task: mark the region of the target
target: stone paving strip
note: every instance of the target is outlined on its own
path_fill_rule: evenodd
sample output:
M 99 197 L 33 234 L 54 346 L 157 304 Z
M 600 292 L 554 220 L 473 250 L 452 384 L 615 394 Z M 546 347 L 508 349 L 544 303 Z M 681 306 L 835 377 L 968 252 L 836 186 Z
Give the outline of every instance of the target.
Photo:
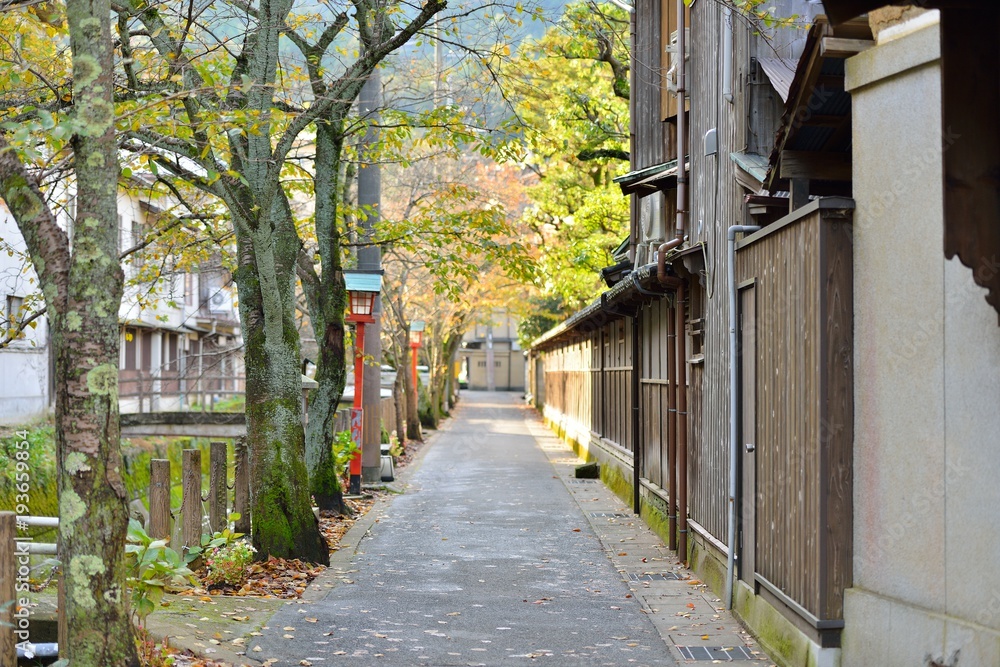
M 569 446 L 555 436 L 537 417 L 535 411 L 526 411 L 528 427 L 598 536 L 608 556 L 642 606 L 670 649 L 674 658 L 681 664 L 751 661 L 774 666 L 769 659 L 716 595 L 664 545 L 663 541 L 617 496 L 599 480 L 575 479 L 575 467 L 584 462 Z

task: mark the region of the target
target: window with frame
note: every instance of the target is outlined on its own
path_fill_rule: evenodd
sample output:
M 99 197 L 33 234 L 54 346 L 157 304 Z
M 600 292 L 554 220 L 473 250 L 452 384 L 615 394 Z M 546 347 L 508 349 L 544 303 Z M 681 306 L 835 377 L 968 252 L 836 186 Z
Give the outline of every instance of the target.
M 5 317 L 9 325 L 15 324 L 19 319 L 24 303 L 24 298 L 14 295 L 7 295 L 5 302 Z

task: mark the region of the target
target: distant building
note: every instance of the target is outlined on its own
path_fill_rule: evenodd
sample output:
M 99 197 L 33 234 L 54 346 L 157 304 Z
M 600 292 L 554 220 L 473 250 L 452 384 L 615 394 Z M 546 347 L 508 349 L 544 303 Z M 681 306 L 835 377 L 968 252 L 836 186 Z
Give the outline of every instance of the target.
M 122 412 L 173 411 L 191 409 L 212 409 L 216 403 L 244 394 L 244 378 L 241 335 L 234 285 L 217 251 L 195 269 L 182 270 L 166 264 L 161 268 L 157 294 L 151 304 L 141 308 L 140 304 L 150 287 L 142 282 L 126 287 L 120 313 L 122 328 L 120 375 L 120 405 Z M 123 196 L 119 206 L 121 248 L 128 249 L 142 241 L 144 229 L 162 212 L 150 203 Z M 126 261 L 126 280 L 136 277 L 145 261 L 141 251 Z
M 52 399 L 50 360 L 46 318 L 39 317 L 34 328 L 28 327 L 21 338 L 12 341 L 0 349 L 0 424 L 20 424 L 39 418 L 46 413 Z M 33 310 L 32 297 L 38 290 L 37 278 L 28 258 L 24 241 L 19 232 L 16 223 L 4 204 L 0 200 L 0 305 L 3 325 L 0 329 L 0 339 L 8 338 L 8 333 L 27 312 Z
M 476 325 L 464 335 L 460 356 L 462 367 L 460 378 L 465 378 L 470 390 L 524 391 L 525 385 L 525 358 L 517 339 L 517 319 L 503 311 L 492 314 L 490 319 Z
M 244 378 L 241 331 L 231 275 L 223 268 L 219 252 L 212 253 L 193 270 L 174 267 L 170 262 L 157 259 L 158 282 L 134 282 L 147 260 L 142 249 L 123 260 L 126 284 L 120 312 L 121 329 L 120 354 L 120 411 L 135 412 L 212 408 L 218 402 L 244 393 Z M 51 409 L 54 399 L 51 351 L 44 314 L 0 351 L 0 424 L 20 424 L 42 417 Z M 38 295 L 38 281 L 16 222 L 0 200 L 0 307 L 4 316 L 0 339 L 6 338 L 19 321 L 45 306 Z M 119 198 L 119 245 L 123 252 L 140 244 L 145 230 L 162 211 L 154 203 L 123 192 Z M 71 197 L 68 205 L 57 213 L 61 225 L 67 229 L 73 208 Z

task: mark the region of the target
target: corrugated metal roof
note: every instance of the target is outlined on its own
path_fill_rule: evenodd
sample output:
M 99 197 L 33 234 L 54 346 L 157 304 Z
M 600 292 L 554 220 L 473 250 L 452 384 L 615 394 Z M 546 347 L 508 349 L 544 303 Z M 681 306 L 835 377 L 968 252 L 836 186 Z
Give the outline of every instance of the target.
M 791 85 L 795 75 L 795 69 L 793 65 L 781 58 L 758 58 L 758 62 L 768 77 L 773 87 L 779 94 L 782 100 L 787 102 Z
M 838 133 L 830 123 L 842 117 L 844 123 L 850 123 L 851 95 L 843 90 L 844 57 L 823 56 L 821 46 L 824 36 L 837 36 L 859 38 L 866 34 L 870 40 L 870 30 L 865 22 L 852 22 L 843 26 L 831 27 L 825 17 L 819 16 L 811 26 L 789 90 L 781 123 L 777 132 L 766 175 L 763 181 L 765 189 L 774 189 L 783 185 L 776 172 L 782 150 L 842 152 L 850 150 L 850 132 Z M 843 139 L 828 145 L 831 140 L 843 134 Z
M 676 170 L 677 161 L 675 160 L 634 170 L 620 176 L 614 178 L 613 182 L 617 184 L 629 184 L 643 179 L 647 177 L 656 175 L 672 168 Z

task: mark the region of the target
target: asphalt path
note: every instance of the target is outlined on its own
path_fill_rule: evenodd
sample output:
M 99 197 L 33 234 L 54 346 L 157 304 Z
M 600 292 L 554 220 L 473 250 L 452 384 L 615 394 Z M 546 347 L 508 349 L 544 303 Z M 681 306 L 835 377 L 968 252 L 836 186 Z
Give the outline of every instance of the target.
M 339 583 L 318 600 L 281 609 L 251 645 L 250 657 L 276 665 L 529 665 L 675 665 L 665 644 L 601 546 L 582 511 L 527 428 L 525 408 L 515 393 L 465 392 L 455 416 L 426 451 L 418 467 L 409 474 L 406 493 L 386 504 L 350 564 L 338 573 Z

